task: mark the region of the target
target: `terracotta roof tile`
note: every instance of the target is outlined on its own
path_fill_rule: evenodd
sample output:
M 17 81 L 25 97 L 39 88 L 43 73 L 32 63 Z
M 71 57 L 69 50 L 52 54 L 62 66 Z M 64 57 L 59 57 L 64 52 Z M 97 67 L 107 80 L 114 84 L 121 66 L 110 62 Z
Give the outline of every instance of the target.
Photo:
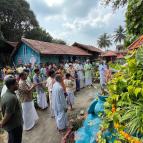
M 102 50 L 93 46 L 89 45 L 81 44 L 76 42 L 71 46 L 76 46 L 86 50 L 88 50 L 92 52 L 96 52 L 100 53 L 104 52 Z
M 125 57 L 121 54 L 117 54 L 117 59 L 123 59 Z
M 46 42 L 35 40 L 28 39 L 24 38 L 22 38 L 22 42 L 26 44 L 32 48 L 34 50 L 40 53 L 40 54 L 55 55 L 75 55 L 79 56 L 77 55 L 82 56 L 89 56 L 92 55 L 86 52 L 86 51 L 81 49 L 77 47 L 65 45 L 58 44 Z
M 116 51 L 107 51 L 103 53 L 102 56 L 102 57 L 106 57 L 117 56 L 117 55 Z
M 143 45 L 143 35 L 141 36 L 128 47 L 129 50 L 137 49 L 138 48 L 142 45 Z

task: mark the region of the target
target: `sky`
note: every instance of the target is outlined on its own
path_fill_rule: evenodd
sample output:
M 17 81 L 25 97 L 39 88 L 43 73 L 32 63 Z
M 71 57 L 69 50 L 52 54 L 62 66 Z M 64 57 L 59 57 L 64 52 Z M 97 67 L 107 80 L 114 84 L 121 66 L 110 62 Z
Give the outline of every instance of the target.
M 71 45 L 75 42 L 78 42 L 84 44 L 92 45 L 98 47 L 97 43 L 97 39 L 104 33 L 108 33 L 108 34 L 112 35 L 119 25 L 125 26 L 125 9 L 123 8 L 118 9 L 120 10 L 113 11 L 113 10 L 110 6 L 106 7 L 100 3 L 103 0 L 27 0 L 29 3 L 31 8 L 35 14 L 40 26 L 48 32 L 55 38 L 62 39 L 67 42 L 67 44 Z M 115 49 L 115 45 L 113 44 L 110 48 L 111 50 Z

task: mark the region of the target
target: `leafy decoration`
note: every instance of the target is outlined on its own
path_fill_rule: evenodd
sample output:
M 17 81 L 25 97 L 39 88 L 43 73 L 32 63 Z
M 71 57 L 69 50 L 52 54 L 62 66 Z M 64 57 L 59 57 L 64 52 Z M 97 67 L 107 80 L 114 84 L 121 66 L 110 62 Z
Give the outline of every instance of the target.
M 105 103 L 105 112 L 106 114 L 104 118 L 104 122 L 103 124 L 105 128 L 108 128 L 113 122 L 115 128 L 118 132 L 116 134 L 116 140 L 123 140 L 121 141 L 126 142 L 141 143 L 143 140 L 142 135 L 143 137 L 143 55 L 143 47 L 140 47 L 138 50 L 134 51 L 127 56 L 126 59 L 126 65 L 120 68 L 119 72 L 115 73 L 113 78 L 108 84 L 108 88 L 110 96 L 108 97 L 106 102 Z

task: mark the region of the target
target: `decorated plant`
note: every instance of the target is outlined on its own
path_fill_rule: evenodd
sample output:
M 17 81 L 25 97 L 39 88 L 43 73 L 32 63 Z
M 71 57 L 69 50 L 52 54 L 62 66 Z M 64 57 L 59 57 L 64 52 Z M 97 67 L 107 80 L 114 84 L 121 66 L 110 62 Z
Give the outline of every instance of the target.
M 109 67 L 116 70 L 120 70 L 121 69 L 121 65 L 118 63 L 109 63 Z
M 108 84 L 109 96 L 106 101 L 105 104 L 105 116 L 103 122 L 103 126 L 104 130 L 109 130 L 109 126 L 113 125 L 113 127 L 115 130 L 113 133 L 115 137 L 116 142 L 122 142 L 126 143 L 130 142 L 135 143 L 142 143 L 143 141 L 143 47 L 140 47 L 138 50 L 134 51 L 127 56 L 126 59 L 127 64 L 120 69 L 120 71 L 115 74 L 113 78 Z M 102 133 L 101 138 L 101 139 L 105 137 L 104 136 Z

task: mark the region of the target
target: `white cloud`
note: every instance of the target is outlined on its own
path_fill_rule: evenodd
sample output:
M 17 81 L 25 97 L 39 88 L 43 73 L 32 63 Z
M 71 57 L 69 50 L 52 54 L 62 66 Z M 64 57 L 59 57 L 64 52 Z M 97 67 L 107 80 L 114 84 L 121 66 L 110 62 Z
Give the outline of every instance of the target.
M 77 18 L 72 22 L 66 21 L 68 22 L 64 23 L 64 26 L 68 29 L 74 31 L 79 30 L 79 31 L 83 29 L 84 28 L 88 27 L 92 27 L 95 28 L 95 29 L 104 27 L 109 25 L 111 21 L 114 16 L 114 14 L 109 11 L 108 12 L 104 10 L 104 8 L 99 5 L 98 5 L 96 9 L 91 9 L 89 13 L 86 17 L 78 18 Z
M 57 5 L 62 5 L 64 1 L 65 0 L 44 0 L 48 5 L 49 6 L 51 7 Z
M 66 42 L 71 44 L 76 41 L 79 42 L 86 44 L 91 44 L 95 45 L 97 40 L 100 35 L 106 32 L 107 33 L 112 34 L 116 28 L 120 25 L 124 25 L 124 15 L 125 9 L 120 9 L 113 13 L 113 11 L 111 7 L 103 7 L 105 6 L 98 4 L 101 2 L 94 0 L 27 0 L 30 4 L 31 9 L 33 10 L 39 22 L 40 26 L 47 30 L 54 38 L 59 38 L 65 40 Z
M 63 22 L 68 21 L 68 17 L 67 19 L 66 15 L 64 15 L 58 14 L 60 15 L 48 16 L 44 17 L 44 18 L 47 22 L 51 20 L 54 21 L 62 20 Z

